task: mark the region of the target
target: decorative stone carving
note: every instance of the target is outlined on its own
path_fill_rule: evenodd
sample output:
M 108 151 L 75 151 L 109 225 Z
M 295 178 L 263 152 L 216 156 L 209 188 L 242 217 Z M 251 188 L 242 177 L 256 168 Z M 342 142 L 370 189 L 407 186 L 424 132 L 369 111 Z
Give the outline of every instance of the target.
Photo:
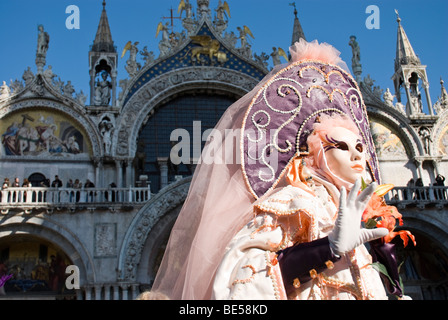
M 94 247 L 95 251 L 95 257 L 112 257 L 116 255 L 117 244 L 116 243 L 116 229 L 117 227 L 115 223 L 99 223 L 95 225 L 94 237 L 95 243 Z
M 150 231 L 154 226 L 163 216 L 183 203 L 187 195 L 191 180 L 191 176 L 170 185 L 154 197 L 137 213 L 128 230 L 125 237 L 125 242 L 121 251 L 118 268 L 120 281 L 136 281 L 136 268 L 140 260 L 144 244 Z

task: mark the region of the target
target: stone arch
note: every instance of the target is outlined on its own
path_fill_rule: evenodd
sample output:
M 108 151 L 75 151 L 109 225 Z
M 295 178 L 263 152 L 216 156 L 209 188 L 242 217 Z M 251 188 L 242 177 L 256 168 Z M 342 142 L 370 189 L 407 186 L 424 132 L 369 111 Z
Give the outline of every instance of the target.
M 148 250 L 151 251 L 155 244 L 160 243 L 159 238 L 163 236 L 163 232 L 159 232 L 154 228 L 157 224 L 159 231 L 169 232 L 171 229 L 167 227 L 175 218 L 176 214 L 185 200 L 190 186 L 191 177 L 187 177 L 177 182 L 170 184 L 161 190 L 136 214 L 127 231 L 119 255 L 117 268 L 119 276 L 119 281 L 136 281 L 138 272 L 139 265 L 142 260 L 142 256 L 147 258 Z M 143 262 L 142 266 L 148 266 L 148 263 Z M 147 239 L 150 234 L 150 240 Z M 156 231 L 151 233 L 153 229 Z
M 259 81 L 259 80 L 238 71 L 221 68 L 203 67 L 190 67 L 177 70 L 171 71 L 156 77 L 138 89 L 122 108 L 121 116 L 117 121 L 117 129 L 114 133 L 113 142 L 115 155 L 132 158 L 134 157 L 137 150 L 137 140 L 139 132 L 147 117 L 155 107 L 174 95 L 178 94 L 185 91 L 207 89 L 219 90 L 221 92 L 226 92 L 241 97 L 252 89 Z
M 425 215 L 424 216 L 412 213 L 408 213 L 404 211 L 400 211 L 403 214 L 404 224 L 403 228 L 407 230 L 415 230 L 423 234 L 442 249 L 447 256 L 448 254 L 448 241 L 447 224 Z M 438 225 L 433 221 L 437 221 L 441 225 Z
M 162 258 L 165 251 L 167 242 L 168 242 L 171 230 L 178 216 L 183 204 L 183 203 L 164 214 L 150 231 L 146 240 L 143 246 L 141 258 L 136 273 L 138 283 L 148 285 L 152 285 Z
M 447 222 L 440 215 L 440 210 L 433 210 L 429 209 L 430 214 L 421 214 L 421 210 L 402 210 L 404 222 L 403 229 L 411 231 L 416 238 L 417 245 L 414 247 L 411 243 L 406 247 L 403 246 L 401 240 L 398 236 L 393 242 L 397 244 L 396 250 L 400 263 L 405 263 L 402 270 L 406 274 L 406 278 L 404 278 L 405 294 L 415 294 L 415 298 L 420 299 L 446 299 L 447 295 L 446 288 L 446 283 L 448 276 L 448 271 L 446 267 L 446 262 L 448 259 L 448 243 Z
M 432 154 L 439 155 L 440 155 L 439 148 L 438 150 L 440 140 L 445 133 L 447 132 L 446 128 L 448 128 L 448 109 L 445 109 L 439 116 L 439 118 L 432 132 L 433 143 L 431 144 Z M 447 157 L 447 155 L 444 156 Z
M 45 240 L 54 244 L 66 253 L 72 263 L 79 268 L 80 278 L 80 286 L 87 284 L 96 282 L 96 278 L 93 261 L 87 249 L 77 236 L 67 228 L 57 223 L 51 219 L 45 216 L 14 215 L 10 217 L 6 217 L 0 226 L 0 239 L 14 235 L 24 234 L 25 235 L 31 235 Z
M 404 115 L 399 114 L 395 115 L 394 113 L 398 113 L 399 112 L 392 109 L 385 111 L 379 108 L 373 107 L 369 107 L 368 109 L 370 121 L 375 121 L 381 122 L 387 125 L 400 139 L 404 145 L 409 159 L 412 159 L 422 153 L 423 151 L 418 135 L 412 127 L 407 124 L 408 120 L 406 119 Z

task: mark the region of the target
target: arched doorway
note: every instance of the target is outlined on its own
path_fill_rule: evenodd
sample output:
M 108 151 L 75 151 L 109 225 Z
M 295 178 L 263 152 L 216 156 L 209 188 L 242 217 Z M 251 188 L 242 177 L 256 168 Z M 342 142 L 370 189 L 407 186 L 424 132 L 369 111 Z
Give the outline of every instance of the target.
M 46 181 L 47 180 L 46 176 L 41 173 L 32 173 L 28 178 L 29 182 L 31 183 L 33 187 L 41 187 L 42 185 L 41 183 Z
M 402 262 L 400 269 L 400 275 L 404 284 L 404 294 L 409 295 L 415 300 L 444 300 L 448 299 L 448 254 L 441 245 L 429 237 L 424 233 L 417 230 L 410 230 L 416 238 L 417 246 L 413 246 L 410 242 L 404 249 L 403 244 L 399 236 L 392 241 L 396 244 L 398 261 Z
M 28 296 L 32 295 L 73 299 L 75 296 L 75 292 L 66 288 L 65 284 L 66 276 L 65 271 L 67 266 L 74 264 L 65 252 L 56 244 L 47 240 L 31 234 L 15 234 L 2 238 L 0 246 L 0 263 L 6 274 L 12 274 L 12 278 L 6 282 L 4 289 L 6 297 L 17 296 Z

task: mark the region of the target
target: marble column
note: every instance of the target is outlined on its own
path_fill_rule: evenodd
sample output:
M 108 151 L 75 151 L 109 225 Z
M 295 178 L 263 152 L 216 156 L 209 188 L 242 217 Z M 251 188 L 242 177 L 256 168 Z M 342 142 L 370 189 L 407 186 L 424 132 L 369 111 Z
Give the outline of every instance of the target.
M 162 189 L 166 186 L 168 185 L 168 158 L 166 157 L 157 158 L 158 164 L 159 164 L 160 176 L 161 185 L 160 188 Z

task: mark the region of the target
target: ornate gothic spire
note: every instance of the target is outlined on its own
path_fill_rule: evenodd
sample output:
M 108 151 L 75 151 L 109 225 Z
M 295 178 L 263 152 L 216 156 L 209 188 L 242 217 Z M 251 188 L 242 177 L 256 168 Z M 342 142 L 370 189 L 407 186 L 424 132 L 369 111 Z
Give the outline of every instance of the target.
M 106 1 L 103 0 L 102 5 L 103 7 L 96 35 L 91 49 L 89 53 L 90 94 L 90 106 L 115 106 L 116 102 L 116 90 L 117 76 L 118 54 L 113 42 L 106 11 Z
M 293 29 L 292 40 L 291 45 L 292 45 L 296 42 L 298 42 L 302 37 L 305 41 L 306 39 L 304 33 L 297 15 L 297 12 L 298 14 L 295 3 L 296 2 L 289 4 L 293 6 L 294 6 L 294 16 L 295 14 Z
M 394 84 L 397 101 L 401 103 L 401 98 L 400 89 L 402 86 L 405 90 L 407 99 L 406 110 L 406 115 L 423 115 L 424 103 L 420 89 L 422 86 L 426 96 L 426 104 L 431 116 L 434 114 L 429 92 L 429 84 L 425 66 L 421 64 L 420 60 L 415 53 L 405 32 L 401 24 L 401 20 L 396 9 L 398 26 L 396 55 L 395 64 L 395 72 L 392 78 Z
M 415 53 L 407 36 L 401 24 L 401 19 L 398 14 L 398 11 L 396 10 L 398 26 L 397 37 L 396 57 L 395 62 L 395 72 L 399 69 L 401 65 L 409 65 L 407 64 L 417 65 L 421 64 L 419 59 Z
M 115 48 L 110 29 L 107 15 L 105 7 L 107 2 L 103 0 L 103 7 L 98 28 L 92 49 L 92 51 L 99 52 L 116 52 L 116 48 Z

